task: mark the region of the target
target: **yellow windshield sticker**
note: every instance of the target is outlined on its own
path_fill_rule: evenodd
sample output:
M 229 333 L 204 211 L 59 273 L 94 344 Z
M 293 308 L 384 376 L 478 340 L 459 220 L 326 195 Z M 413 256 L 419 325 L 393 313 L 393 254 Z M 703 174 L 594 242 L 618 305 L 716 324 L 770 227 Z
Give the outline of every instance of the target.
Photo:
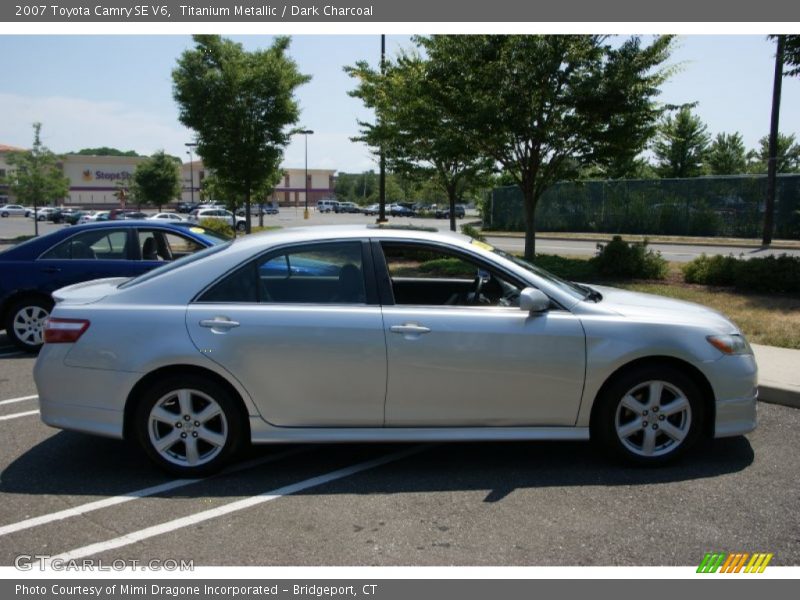
M 206 232 L 205 231 L 203 228 L 197 227 L 192 227 L 188 230 L 194 233 L 202 234 Z
M 489 251 L 494 251 L 494 247 L 487 243 L 477 240 L 473 239 L 471 243 L 476 246 L 482 249 Z

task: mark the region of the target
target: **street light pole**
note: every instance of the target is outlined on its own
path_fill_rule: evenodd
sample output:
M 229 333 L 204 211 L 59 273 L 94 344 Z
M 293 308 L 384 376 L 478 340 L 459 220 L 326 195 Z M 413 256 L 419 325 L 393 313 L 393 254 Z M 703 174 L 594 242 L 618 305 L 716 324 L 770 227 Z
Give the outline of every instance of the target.
M 197 143 L 184 143 L 190 149 L 186 152 L 188 153 L 190 158 L 190 195 L 192 207 L 194 204 L 194 188 L 193 167 L 193 163 L 192 148 L 196 147 Z
M 304 219 L 309 219 L 308 197 L 309 193 L 308 174 L 308 135 L 313 134 L 315 131 L 308 129 L 296 131 L 298 133 L 304 135 L 305 141 L 305 200 Z

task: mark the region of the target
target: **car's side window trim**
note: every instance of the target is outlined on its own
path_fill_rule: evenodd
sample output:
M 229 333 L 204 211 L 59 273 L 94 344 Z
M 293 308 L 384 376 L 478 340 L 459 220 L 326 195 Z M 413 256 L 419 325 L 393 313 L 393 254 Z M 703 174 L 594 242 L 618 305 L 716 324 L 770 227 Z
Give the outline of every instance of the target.
M 255 256 L 236 269 L 225 273 L 216 279 L 204 288 L 190 301 L 194 304 L 226 304 L 284 306 L 321 306 L 325 307 L 346 306 L 376 306 L 380 305 L 376 283 L 374 268 L 368 240 L 361 238 L 338 238 L 327 240 L 321 240 L 310 242 L 295 242 L 272 247 Z M 232 276 L 247 268 L 252 268 L 255 264 L 268 261 L 272 258 L 284 254 L 289 254 L 294 250 L 322 245 L 328 245 L 340 243 L 359 243 L 361 252 L 362 264 L 361 269 L 365 287 L 365 303 L 332 303 L 310 302 L 262 302 L 260 298 L 260 292 L 257 292 L 257 302 L 232 301 L 228 302 L 207 302 L 200 300 L 206 293 L 227 278 Z
M 417 248 L 431 248 L 475 264 L 481 268 L 507 280 L 521 290 L 527 287 L 533 287 L 530 283 L 523 280 L 518 276 L 494 264 L 490 263 L 481 257 L 460 248 L 456 248 L 434 241 L 424 241 L 395 238 L 387 239 L 373 239 L 373 255 L 375 255 L 376 275 L 381 295 L 381 303 L 386 306 L 403 306 L 430 309 L 451 309 L 504 310 L 520 311 L 518 307 L 494 306 L 457 306 L 433 304 L 397 304 L 394 299 L 391 282 L 391 277 L 382 246 L 384 244 Z M 548 295 L 553 305 L 551 310 L 567 310 L 559 302 Z
M 69 243 L 75 238 L 91 230 L 82 230 L 74 233 L 48 248 L 37 256 L 35 260 L 37 261 L 41 260 L 45 261 L 54 260 L 66 260 L 70 261 L 83 259 L 63 258 L 47 258 L 43 256 L 48 253 L 56 247 Z M 120 231 L 125 232 L 129 243 L 130 241 L 130 233 L 128 229 L 124 227 L 103 229 L 103 233 L 107 237 L 112 234 Z M 99 261 L 112 261 L 117 262 L 121 259 L 115 258 L 96 258 L 90 260 Z M 126 257 L 122 260 L 130 260 L 126 251 Z

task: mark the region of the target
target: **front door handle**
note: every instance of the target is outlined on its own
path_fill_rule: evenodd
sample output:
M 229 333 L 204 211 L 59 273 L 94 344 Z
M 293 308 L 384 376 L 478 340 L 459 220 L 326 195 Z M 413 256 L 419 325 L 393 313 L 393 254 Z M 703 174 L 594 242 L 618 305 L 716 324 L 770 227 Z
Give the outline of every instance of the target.
M 49 267 L 45 267 L 41 268 L 41 272 L 49 274 L 56 273 L 60 272 L 62 270 L 60 268 L 52 266 L 47 266 Z
M 423 334 L 429 333 L 432 329 L 421 325 L 413 323 L 405 323 L 407 324 L 391 326 L 389 330 L 393 333 L 396 333 L 414 337 Z
M 232 320 L 216 317 L 218 318 L 201 320 L 199 324 L 202 327 L 209 328 L 213 330 L 219 330 L 226 331 L 233 328 L 238 327 L 240 323 Z

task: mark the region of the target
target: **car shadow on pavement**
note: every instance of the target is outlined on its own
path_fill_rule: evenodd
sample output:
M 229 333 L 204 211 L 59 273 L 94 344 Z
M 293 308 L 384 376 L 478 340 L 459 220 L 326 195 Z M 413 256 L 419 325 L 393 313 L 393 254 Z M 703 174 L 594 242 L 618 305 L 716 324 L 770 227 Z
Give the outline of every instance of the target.
M 740 472 L 754 462 L 754 450 L 746 437 L 738 437 L 701 443 L 679 461 L 660 468 L 633 467 L 613 462 L 587 442 L 500 442 L 432 444 L 421 447 L 419 452 L 362 473 L 306 490 L 306 494 L 322 495 L 343 493 L 376 494 L 447 491 L 488 490 L 483 502 L 499 502 L 516 489 L 573 486 L 638 486 L 697 480 Z M 40 495 L 53 494 L 112 496 L 163 483 L 175 479 L 153 467 L 135 444 L 69 432 L 59 432 L 25 452 L 0 473 L 0 493 Z M 251 447 L 239 463 L 232 464 L 234 470 L 170 492 L 169 497 L 220 497 L 252 495 L 365 461 L 420 446 L 412 444 L 379 444 L 281 445 Z

